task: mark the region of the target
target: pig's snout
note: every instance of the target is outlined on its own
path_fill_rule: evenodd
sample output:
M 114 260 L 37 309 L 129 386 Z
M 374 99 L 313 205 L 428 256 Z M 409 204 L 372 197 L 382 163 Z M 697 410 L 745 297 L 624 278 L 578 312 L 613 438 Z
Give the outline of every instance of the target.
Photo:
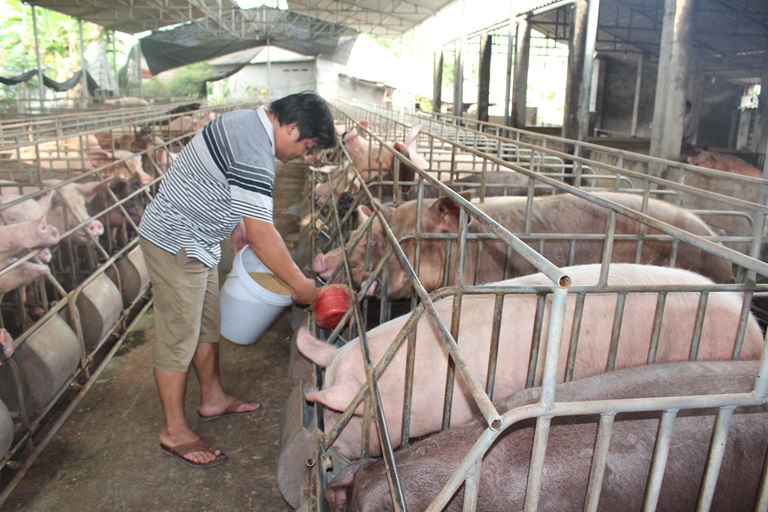
M 38 226 L 37 230 L 37 234 L 38 238 L 41 242 L 41 245 L 53 245 L 59 242 L 60 236 L 58 229 L 54 226 L 45 222 L 44 224 Z
M 37 257 L 41 262 L 46 264 L 51 262 L 52 258 L 52 254 L 49 248 L 44 248 L 39 251 Z
M 58 243 L 58 242 L 60 238 L 60 234 L 58 230 L 55 226 L 49 226 L 48 228 L 49 232 L 49 236 L 52 241 L 53 239 L 53 244 Z
M 100 221 L 94 220 L 87 224 L 88 231 L 96 237 L 101 236 L 104 232 L 103 224 Z

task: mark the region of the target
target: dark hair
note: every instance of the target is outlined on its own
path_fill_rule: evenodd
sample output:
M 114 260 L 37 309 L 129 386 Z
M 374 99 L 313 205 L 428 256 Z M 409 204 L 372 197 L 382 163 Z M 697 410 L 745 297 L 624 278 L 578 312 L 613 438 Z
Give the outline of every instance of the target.
M 310 139 L 317 139 L 318 148 L 331 148 L 336 146 L 336 134 L 332 114 L 326 101 L 314 91 L 306 91 L 289 95 L 274 101 L 269 106 L 269 111 L 273 113 L 280 125 L 285 125 L 294 123 L 298 125 L 300 136 L 299 140 Z
M 685 104 L 688 109 L 692 108 L 692 102 L 690 100 L 686 100 L 686 104 Z

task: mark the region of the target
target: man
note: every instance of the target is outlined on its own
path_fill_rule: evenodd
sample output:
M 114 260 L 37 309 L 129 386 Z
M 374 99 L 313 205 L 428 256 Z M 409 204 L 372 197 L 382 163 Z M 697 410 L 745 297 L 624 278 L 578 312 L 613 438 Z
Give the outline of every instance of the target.
M 294 262 L 281 236 L 272 223 L 274 171 L 274 158 L 284 163 L 321 149 L 333 147 L 336 142 L 332 115 L 326 102 L 314 92 L 304 92 L 284 97 L 256 110 L 238 110 L 226 113 L 207 124 L 182 150 L 165 176 L 157 195 L 147 208 L 139 227 L 140 243 L 153 287 L 157 344 L 153 361 L 154 373 L 164 417 L 159 437 L 162 451 L 196 467 L 211 467 L 225 462 L 227 455 L 198 436 L 190 427 L 184 413 L 184 400 L 189 366 L 194 367 L 201 389 L 201 400 L 197 414 L 204 420 L 255 413 L 262 409 L 258 402 L 244 401 L 229 395 L 222 388 L 219 370 L 219 332 L 220 326 L 218 266 L 221 256 L 221 242 L 231 234 L 235 251 L 249 243 L 259 259 L 292 288 L 292 298 L 296 303 L 313 305 L 318 297 L 315 282 L 305 276 Z
M 688 149 L 692 147 L 697 130 L 697 121 L 692 111 L 692 101 L 686 100 L 684 115 L 682 145 L 684 149 Z

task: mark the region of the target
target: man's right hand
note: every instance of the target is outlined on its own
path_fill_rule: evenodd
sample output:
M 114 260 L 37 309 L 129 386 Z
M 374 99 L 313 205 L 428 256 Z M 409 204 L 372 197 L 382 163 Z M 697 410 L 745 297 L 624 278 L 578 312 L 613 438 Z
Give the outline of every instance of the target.
M 301 285 L 292 289 L 292 293 L 291 296 L 293 301 L 297 304 L 306 305 L 312 307 L 314 306 L 317 300 L 318 293 L 318 289 L 314 280 L 315 279 L 305 278 Z

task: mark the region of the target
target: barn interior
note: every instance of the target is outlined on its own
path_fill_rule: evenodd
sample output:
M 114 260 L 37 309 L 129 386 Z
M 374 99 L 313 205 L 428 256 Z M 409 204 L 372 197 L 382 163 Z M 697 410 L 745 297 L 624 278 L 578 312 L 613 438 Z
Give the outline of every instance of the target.
M 637 243 L 637 259 L 653 242 L 672 243 L 670 267 L 689 245 L 733 268 L 733 280 L 704 289 L 699 312 L 709 297 L 734 291 L 744 295 L 738 336 L 744 336 L 750 310 L 765 328 L 768 267 L 764 256 L 768 130 L 767 91 L 768 6 L 758 0 L 566 0 L 537 3 L 523 12 L 511 0 L 509 13 L 493 25 L 446 40 L 434 55 L 432 109 L 422 109 L 420 96 L 349 75 L 345 66 L 362 34 L 397 39 L 457 2 L 421 0 L 407 2 L 291 1 L 280 7 L 239 8 L 235 3 L 199 1 L 176 3 L 100 1 L 84 5 L 45 0 L 25 2 L 132 35 L 149 30 L 133 56 L 155 74 L 201 60 L 220 59 L 214 83 L 240 75 L 242 84 L 268 76 L 271 93 L 224 104 L 131 101 L 142 97 L 139 77 L 116 91 L 99 90 L 66 97 L 40 87 L 0 122 L 3 183 L 3 217 L 28 199 L 62 198 L 65 224 L 46 271 L 28 286 L 7 289 L 2 304 L 2 325 L 13 338 L 14 354 L 0 361 L 0 448 L 4 448 L 0 501 L 2 510 L 139 510 L 327 510 L 325 487 L 351 462 L 323 436 L 322 408 L 304 400 L 302 394 L 322 387 L 322 371 L 297 354 L 295 337 L 301 325 L 328 342 L 341 345 L 404 313 L 431 318 L 447 347 L 459 328 L 437 322 L 434 304 L 444 297 L 472 297 L 474 287 L 445 284 L 441 293 L 424 286 L 415 262 L 408 297 L 367 296 L 365 288 L 392 286 L 389 268 L 366 257 L 370 277 L 357 282 L 348 255 L 324 276 L 315 266 L 316 258 L 371 232 L 386 213 L 380 205 L 427 198 L 430 186 L 455 199 L 460 214 L 456 262 L 470 257 L 471 223 L 486 225 L 486 236 L 505 244 L 509 254 L 522 254 L 554 283 L 548 291 L 557 303 L 558 268 L 574 264 L 574 255 L 554 264 L 544 255 L 547 244 L 567 236 L 507 231 L 455 192 L 468 189 L 481 204 L 497 193 L 487 174 L 512 171 L 526 180 L 504 185 L 502 194 L 535 197 L 564 193 L 597 205 L 607 218 L 593 234 L 567 237 L 572 247 L 599 238 L 604 261 L 627 239 Z M 177 463 L 157 449 L 156 429 L 161 420 L 150 364 L 154 336 L 151 288 L 136 237 L 135 206 L 152 200 L 173 157 L 209 118 L 305 89 L 315 89 L 332 103 L 340 132 L 360 134 L 369 154 L 392 154 L 391 174 L 370 180 L 371 170 L 383 171 L 384 163 L 356 161 L 347 144 L 321 163 L 352 166 L 350 173 L 327 175 L 300 161 L 278 167 L 275 191 L 276 222 L 296 261 L 322 285 L 340 281 L 360 291 L 337 328 L 319 328 L 312 310 L 287 307 L 258 341 L 245 347 L 222 339 L 223 378 L 238 394 L 260 400 L 266 406 L 263 414 L 195 425 L 203 436 L 222 440 L 231 459 L 223 466 L 206 472 Z M 538 122 L 527 101 L 529 63 L 554 53 L 556 43 L 566 48 L 567 69 L 562 124 L 549 127 Z M 147 179 L 125 194 L 107 193 L 108 206 L 82 213 L 66 201 L 66 185 L 101 182 L 136 159 L 117 150 L 137 152 Z M 713 231 L 708 235 L 693 233 L 654 219 L 650 203 L 659 199 L 697 214 Z M 418 510 L 396 470 L 399 448 L 383 441 L 382 456 L 390 469 L 391 509 Z M 757 174 L 747 175 L 706 168 L 686 158 L 704 150 L 742 158 Z M 502 432 L 515 415 L 495 409 L 482 385 L 471 393 L 492 432 Z M 709 407 L 764 407 L 766 384 L 759 379 L 728 402 L 703 402 Z M 303 75 L 282 80 L 276 71 L 298 66 L 270 61 L 270 47 L 304 55 Z M 467 461 L 456 470 L 466 478 L 434 498 L 442 510 L 456 490 L 469 497 L 479 484 L 466 476 Z M 699 128 L 691 146 L 681 145 L 685 100 L 691 100 Z M 51 256 L 35 248 L 0 271 L 0 278 Z M 589 194 L 597 191 L 630 194 L 643 198 L 637 208 Z M 371 398 L 365 422 L 382 429 L 382 406 Z M 764 474 L 760 490 L 748 489 L 756 511 L 768 503 Z M 394 234 L 388 233 L 391 260 L 408 260 Z M 367 203 L 373 214 L 354 231 L 355 207 Z M 219 276 L 223 284 L 232 267 L 233 255 L 226 246 Z M 460 350 L 453 355 L 462 380 L 471 381 Z M 195 417 L 196 389 L 192 381 L 187 397 L 188 417 Z M 615 226 L 625 218 L 637 222 L 640 230 L 627 234 Z M 704 491 L 698 503 L 706 510 L 719 500 Z M 104 225 L 104 235 L 84 234 L 95 219 Z M 581 413 L 602 411 L 603 401 L 593 400 Z M 701 408 L 699 401 L 677 399 L 675 406 Z M 479 180 L 457 186 L 460 171 Z M 91 156 L 93 148 L 111 153 L 109 161 Z M 462 510 L 484 509 L 465 497 Z M 405 431 L 403 448 L 419 441 Z M 444 62 L 453 63 L 453 76 L 444 76 Z M 658 399 L 657 410 L 669 410 L 671 402 Z M 652 469 L 651 481 L 663 474 L 663 467 Z M 476 66 L 477 82 L 464 78 Z M 557 379 L 545 372 L 542 387 Z M 540 402 L 544 417 L 553 404 Z M 375 377 L 365 391 L 375 395 Z M 492 91 L 504 104 L 492 105 Z M 413 235 L 428 244 L 429 235 Z M 619 412 L 635 410 L 619 403 Z

